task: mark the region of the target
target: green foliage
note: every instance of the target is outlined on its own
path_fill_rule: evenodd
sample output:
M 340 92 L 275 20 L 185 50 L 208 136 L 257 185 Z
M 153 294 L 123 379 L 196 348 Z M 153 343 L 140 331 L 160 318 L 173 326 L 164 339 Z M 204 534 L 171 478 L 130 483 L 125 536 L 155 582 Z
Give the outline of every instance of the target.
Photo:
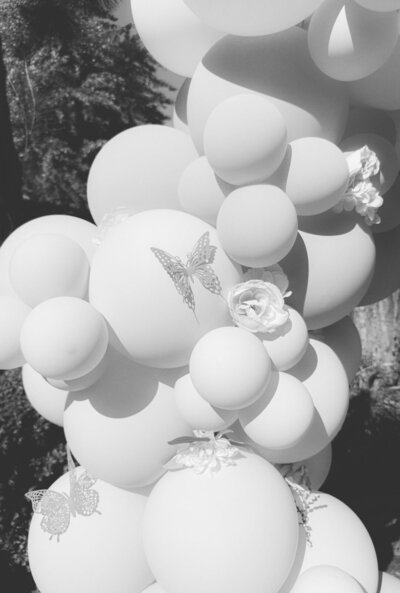
M 23 185 L 24 197 L 35 202 L 49 202 L 62 206 L 65 213 L 83 211 L 86 207 L 86 184 L 89 168 L 97 152 L 106 141 L 126 128 L 145 123 L 163 123 L 165 117 L 161 110 L 168 102 L 163 93 L 165 86 L 156 76 L 157 67 L 130 27 L 118 28 L 113 17 L 109 15 L 103 1 L 85 0 L 7 0 L 0 4 L 0 30 L 8 76 L 9 102 L 15 142 L 23 169 Z

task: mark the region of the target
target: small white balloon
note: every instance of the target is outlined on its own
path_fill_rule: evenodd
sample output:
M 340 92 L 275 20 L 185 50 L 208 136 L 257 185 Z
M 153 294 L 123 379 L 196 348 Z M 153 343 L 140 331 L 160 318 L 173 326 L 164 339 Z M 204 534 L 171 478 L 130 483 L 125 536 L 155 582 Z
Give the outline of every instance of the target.
M 358 581 L 346 572 L 334 566 L 322 565 L 310 568 L 301 574 L 297 580 L 293 588 L 291 593 L 339 593 L 364 593 L 365 590 Z
M 10 261 L 9 272 L 11 283 L 14 289 L 23 301 L 32 308 L 47 299 L 60 296 L 68 296 L 84 298 L 87 294 L 89 275 L 89 261 L 82 247 L 75 241 L 60 234 L 43 234 L 34 235 L 28 238 L 17 247 Z
M 193 384 L 201 396 L 213 406 L 228 410 L 236 410 L 248 406 L 258 399 L 267 387 L 271 377 L 271 361 L 262 343 L 257 337 L 246 330 L 235 327 L 221 327 L 206 334 L 198 341 L 193 350 L 190 359 L 190 373 Z
M 186 5 L 183 0 L 131 0 L 131 4 L 134 23 L 141 40 L 151 55 L 164 67 L 182 76 L 190 77 L 204 55 L 224 34 L 201 21 Z
M 380 575 L 381 580 L 379 590 L 378 588 L 378 593 L 400 593 L 400 579 L 393 575 L 383 571 Z
M 172 119 L 173 127 L 178 130 L 190 135 L 188 126 L 187 113 L 187 101 L 191 78 L 186 78 L 181 85 L 178 92 L 176 96 L 173 112 Z
M 108 346 L 108 330 L 104 318 L 88 302 L 72 297 L 57 297 L 43 302 L 30 312 L 23 325 L 21 332 L 21 349 L 28 363 L 38 372 L 44 376 L 56 379 L 76 379 L 92 371 L 102 361 Z
M 174 398 L 178 411 L 191 428 L 195 430 L 220 431 L 226 428 L 232 424 L 237 420 L 237 412 L 229 410 L 225 410 L 211 406 L 204 398 L 202 398 L 194 386 L 189 373 L 182 377 L 176 382 L 174 390 Z
M 25 358 L 20 345 L 20 339 L 21 331 L 27 317 L 31 310 L 28 306 L 19 299 L 12 296 L 0 296 L 0 369 L 11 369 L 21 367 L 25 362 Z
M 282 372 L 274 372 L 266 390 L 255 403 L 239 412 L 239 420 L 247 435 L 258 445 L 271 449 L 285 449 L 293 446 L 305 435 L 312 425 L 314 414 L 314 405 L 310 394 L 305 386 L 296 378 Z
M 276 464 L 277 468 L 284 477 L 289 479 L 293 482 L 302 486 L 305 486 L 313 490 L 319 490 L 324 483 L 328 476 L 332 465 L 332 445 L 330 444 L 314 456 L 299 462 L 283 464 Z
M 288 307 L 289 315 L 289 320 L 284 326 L 272 334 L 262 334 L 262 341 L 270 357 L 272 362 L 279 371 L 286 371 L 296 365 L 303 357 L 307 349 L 309 341 L 307 327 L 303 318 L 295 309 Z
M 274 173 L 281 163 L 285 154 L 287 146 L 287 131 L 285 121 L 279 109 L 268 99 L 260 95 L 246 93 L 235 95 L 219 103 L 211 113 L 206 123 L 204 131 L 204 148 L 205 154 L 212 168 L 219 177 L 230 184 L 239 186 L 262 181 Z
M 36 371 L 30 365 L 24 364 L 22 371 L 22 378 L 24 390 L 28 400 L 35 410 L 48 421 L 59 426 L 63 426 L 63 417 L 64 409 L 68 394 L 65 390 L 61 390 L 48 383 L 45 378 Z
M 364 78 L 379 69 L 389 59 L 396 45 L 398 37 L 398 21 L 397 14 L 393 12 L 374 12 L 367 10 L 351 0 L 325 0 L 312 16 L 308 32 L 308 44 L 311 57 L 319 68 L 327 75 L 337 80 L 344 81 L 352 81 Z

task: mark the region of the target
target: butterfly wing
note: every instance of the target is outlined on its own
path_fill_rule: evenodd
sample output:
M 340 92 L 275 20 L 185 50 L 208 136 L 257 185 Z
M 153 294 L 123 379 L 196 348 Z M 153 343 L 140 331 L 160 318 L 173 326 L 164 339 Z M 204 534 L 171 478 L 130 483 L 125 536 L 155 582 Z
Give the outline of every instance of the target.
M 41 522 L 41 526 L 43 530 L 51 535 L 58 537 L 68 529 L 70 521 L 70 509 L 68 497 L 61 493 L 50 490 L 29 491 L 26 496 L 32 503 L 34 511 L 43 515 Z
M 199 280 L 203 286 L 213 294 L 220 295 L 222 291 L 222 287 L 220 281 L 218 277 L 210 265 L 203 265 L 196 268 L 194 274 Z
M 79 514 L 85 516 L 89 516 L 96 513 L 99 502 L 99 495 L 97 491 L 90 488 L 96 481 L 85 471 L 79 478 L 75 486 L 71 491 L 70 497 L 75 511 Z
M 217 247 L 210 245 L 210 236 L 209 232 L 205 232 L 200 238 L 197 242 L 191 253 L 188 257 L 187 266 L 192 269 L 205 264 L 212 264 L 214 261 L 217 249 Z
M 173 256 L 161 249 L 152 247 L 151 250 L 161 264 L 164 269 L 172 280 L 176 289 L 183 299 L 186 305 L 188 305 L 191 310 L 194 311 L 195 307 L 194 295 L 190 285 L 188 274 L 186 269 L 179 257 Z

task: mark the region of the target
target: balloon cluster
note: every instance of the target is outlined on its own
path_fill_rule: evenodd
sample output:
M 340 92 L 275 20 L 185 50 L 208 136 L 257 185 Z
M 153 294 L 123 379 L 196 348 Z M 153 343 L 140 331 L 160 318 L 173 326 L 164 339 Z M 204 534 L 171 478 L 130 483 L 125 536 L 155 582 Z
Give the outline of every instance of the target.
M 173 127 L 146 124 L 124 131 L 105 144 L 92 165 L 88 181 L 88 202 L 95 224 L 67 216 L 46 216 L 18 228 L 0 248 L 0 367 L 22 367 L 26 395 L 42 416 L 64 427 L 67 443 L 82 468 L 75 468 L 70 455 L 69 471 L 47 490 L 28 494 L 34 505 L 28 549 L 33 576 L 41 593 L 215 593 L 221 591 L 267 593 L 377 593 L 379 576 L 375 551 L 364 525 L 340 500 L 319 491 L 330 471 L 331 443 L 346 419 L 350 384 L 361 362 L 360 337 L 349 315 L 357 305 L 375 302 L 391 294 L 400 283 L 392 272 L 400 257 L 399 157 L 396 149 L 398 116 L 382 109 L 400 109 L 397 0 L 131 0 L 135 25 L 146 47 L 165 67 L 187 77 L 177 97 Z M 387 575 L 381 581 L 381 593 L 400 590 Z

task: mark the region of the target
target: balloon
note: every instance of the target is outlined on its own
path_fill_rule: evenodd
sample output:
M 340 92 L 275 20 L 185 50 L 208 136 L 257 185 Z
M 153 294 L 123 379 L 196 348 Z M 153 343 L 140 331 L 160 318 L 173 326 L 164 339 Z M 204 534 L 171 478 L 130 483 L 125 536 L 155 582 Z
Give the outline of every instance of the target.
M 237 420 L 237 414 L 235 411 L 225 410 L 211 406 L 206 400 L 202 398 L 194 386 L 189 373 L 176 381 L 174 392 L 175 403 L 178 410 L 181 415 L 191 428 L 195 430 L 216 431 L 220 431 L 226 428 L 232 424 Z
M 369 286 L 368 290 L 359 304 L 359 306 L 366 306 L 377 302 L 389 296 L 400 287 L 400 274 L 396 273 L 400 265 L 400 225 L 394 229 L 387 232 L 374 235 L 376 250 L 376 261 L 375 272 Z
M 377 155 L 380 162 L 380 170 L 379 174 L 371 178 L 375 187 L 383 194 L 388 191 L 395 181 L 400 171 L 400 162 L 397 156 L 394 146 L 387 140 L 381 136 L 374 134 L 360 134 L 345 139 L 340 146 L 343 151 L 347 152 L 351 152 L 359 149 L 366 145 Z
M 383 572 L 379 574 L 381 580 L 379 590 L 378 588 L 378 593 L 399 593 L 400 589 L 400 579 L 391 574 Z
M 337 434 L 342 426 L 347 413 L 349 402 L 349 386 L 347 376 L 344 367 L 335 353 L 329 346 L 317 340 L 310 339 L 310 344 L 306 353 L 300 363 L 288 371 L 289 374 L 301 381 L 310 394 L 314 404 L 315 410 L 312 424 L 309 430 L 305 435 L 295 446 L 280 450 L 274 450 L 256 445 L 256 451 L 261 455 L 273 463 L 286 463 L 300 461 L 314 456 L 327 446 Z
M 300 485 L 304 485 L 304 478 L 308 482 L 308 486 L 313 490 L 319 490 L 324 483 L 330 472 L 332 461 L 332 445 L 328 444 L 325 448 L 315 455 L 305 460 L 290 464 L 277 464 L 276 467 L 285 478 L 289 478 L 291 481 Z
M 235 190 L 229 195 L 220 208 L 217 220 L 217 232 L 223 248 L 230 258 L 246 267 L 255 268 L 267 267 L 278 262 L 290 252 L 296 240 L 297 234 L 297 217 L 295 209 L 288 197 L 280 188 L 270 185 L 252 185 Z
M 223 36 L 223 32 L 213 29 L 200 20 L 185 4 L 183 0 L 131 0 L 133 18 L 136 29 L 142 41 L 149 52 L 162 66 L 182 76 L 190 77 L 203 56 L 213 45 L 217 41 Z
M 107 236 L 99 248 L 92 265 L 90 284 L 90 301 L 104 315 L 125 352 L 140 364 L 163 367 L 179 367 L 187 364 L 193 347 L 202 335 L 217 327 L 231 324 L 227 302 L 222 298 L 234 284 L 240 282 L 242 275 L 241 270 L 230 261 L 221 248 L 215 229 L 199 219 L 182 212 L 162 210 L 141 213 L 128 219 Z M 202 280 L 211 282 L 208 290 L 200 281 L 200 272 L 192 271 L 191 277 L 183 276 L 182 282 L 186 282 L 186 302 L 177 275 L 183 266 L 199 260 L 199 267 L 203 258 L 210 262 L 209 276 Z M 166 270 L 169 255 L 163 255 L 164 251 L 172 256 L 182 258 L 173 279 Z M 214 258 L 210 255 L 207 247 L 208 241 L 212 247 L 216 247 Z M 195 249 L 195 253 L 187 257 Z
M 357 328 L 350 317 L 346 317 L 336 323 L 322 329 L 313 336 L 314 339 L 320 340 L 332 349 L 339 358 L 345 369 L 348 379 L 348 383 L 352 382 L 361 364 L 362 350 L 361 338 Z
M 213 406 L 228 410 L 236 410 L 248 406 L 258 399 L 266 388 L 271 378 L 271 361 L 261 341 L 253 334 L 244 329 L 236 327 L 222 327 L 209 332 L 198 341 L 193 350 L 190 359 L 190 375 L 194 386 L 201 396 Z
M 43 302 L 30 312 L 23 325 L 21 332 L 21 348 L 27 362 L 38 372 L 44 376 L 56 379 L 73 379 L 81 377 L 94 369 L 100 362 L 104 356 L 108 345 L 108 333 L 107 326 L 102 316 L 88 302 L 72 297 L 57 297 Z
M 307 349 L 309 340 L 306 324 L 301 316 L 295 309 L 288 307 L 289 315 L 289 321 L 279 330 L 273 334 L 262 334 L 262 341 L 275 367 L 281 371 L 285 371 L 293 367 L 301 360 Z
M 21 330 L 25 321 L 31 310 L 28 306 L 17 298 L 10 296 L 0 296 L 0 369 L 11 369 L 21 367 L 25 362 L 25 358 L 21 350 L 20 343 L 20 338 Z
M 384 201 L 378 212 L 381 222 L 372 227 L 372 231 L 374 234 L 385 233 L 392 230 L 400 224 L 400 176 L 398 176 L 391 188 L 383 195 Z
M 340 149 L 333 143 L 321 138 L 302 138 L 294 141 L 289 145 L 289 161 L 287 177 L 283 188 L 293 203 L 299 215 L 306 216 L 319 214 L 335 206 L 342 198 L 349 181 L 349 168 L 345 157 Z
M 189 135 L 188 123 L 187 116 L 187 101 L 189 89 L 191 81 L 191 78 L 186 78 L 180 87 L 176 97 L 173 113 L 172 120 L 174 128 L 185 133 Z
M 105 214 L 112 212 L 115 208 L 123 206 L 135 213 L 156 208 L 165 208 L 180 209 L 177 197 L 177 188 L 180 175 L 190 162 L 198 157 L 187 134 L 166 126 L 156 125 L 141 125 L 123 131 L 107 142 L 96 156 L 89 173 L 87 191 L 89 207 L 94 219 L 98 225 Z
M 396 138 L 396 128 L 392 118 L 388 113 L 377 109 L 362 107 L 352 107 L 350 110 L 346 128 L 343 137 L 344 139 L 355 135 L 366 133 L 379 135 L 385 138 L 393 144 L 395 144 Z
M 206 123 L 204 131 L 204 146 L 205 154 L 211 166 L 217 175 L 225 181 L 234 185 L 242 185 L 262 181 L 271 175 L 281 163 L 285 154 L 287 146 L 287 131 L 285 121 L 279 109 L 268 99 L 260 95 L 246 93 L 232 96 L 218 104 L 211 113 Z
M 50 385 L 43 376 L 38 373 L 29 365 L 25 364 L 22 369 L 22 375 L 23 387 L 28 400 L 34 409 L 43 417 L 50 422 L 63 427 L 63 417 L 64 409 L 67 397 L 67 392 Z
M 219 179 L 216 175 L 205 157 L 200 158 L 190 163 L 181 176 L 178 188 L 179 201 L 183 210 L 201 219 L 215 227 L 219 210 L 224 201 L 226 196 L 236 188 L 228 184 Z
M 356 3 L 365 8 L 373 11 L 380 12 L 388 12 L 398 10 L 400 9 L 400 0 L 355 0 Z
M 330 79 L 321 73 L 311 60 L 307 46 L 307 37 L 305 32 L 297 27 L 281 33 L 257 38 L 227 36 L 215 44 L 205 56 L 193 75 L 188 97 L 188 121 L 193 140 L 200 154 L 203 154 L 203 133 L 208 118 L 214 108 L 225 99 L 241 93 L 259 94 L 269 99 L 276 106 L 283 116 L 288 130 L 288 141 L 307 136 L 321 136 L 336 143 L 341 138 L 347 117 L 348 107 L 347 91 L 344 84 Z M 279 7 L 283 3 L 279 0 Z
M 310 538 L 312 545 L 305 546 L 300 575 L 312 568 L 322 565 L 331 565 L 346 572 L 359 582 L 367 593 L 377 593 L 379 575 L 376 554 L 373 543 L 364 525 L 353 511 L 341 501 L 328 494 L 319 492 L 315 505 L 320 507 L 309 513 L 307 523 L 310 530 Z
M 174 455 L 176 448 L 168 444 L 172 439 L 191 434 L 191 428 L 179 414 L 174 401 L 173 387 L 176 381 L 187 370 L 161 371 L 140 366 L 124 357 L 114 350 L 110 350 L 107 369 L 96 383 L 87 389 L 69 394 L 64 415 L 64 428 L 68 444 L 76 457 L 89 472 L 110 483 L 122 488 L 133 488 L 153 483 L 165 472 L 163 465 Z
M 257 455 L 243 451 L 232 466 L 223 465 L 210 475 L 206 472 L 199 474 L 191 467 L 176 471 L 169 471 L 156 485 L 149 496 L 144 519 L 144 546 L 149 563 L 158 583 L 167 591 L 178 593 L 216 593 L 222 591 L 237 593 L 248 591 L 255 593 L 274 593 L 278 591 L 292 565 L 296 552 L 298 536 L 297 513 L 290 491 L 278 471 Z
M 41 527 L 42 515 L 38 513 L 33 514 L 28 536 L 28 555 L 31 572 L 37 586 L 42 593 L 109 593 L 139 593 L 154 580 L 147 563 L 143 549 L 141 527 L 146 501 L 145 496 L 116 488 L 98 479 L 92 487 L 99 495 L 98 514 L 71 517 L 68 529 L 60 535 L 58 542 L 49 539 L 49 535 Z M 70 488 L 70 474 L 65 474 L 51 486 L 49 490 L 61 493 L 68 492 Z M 82 473 L 81 468 L 77 468 L 78 475 Z
M 292 593 L 321 593 L 322 590 L 325 593 L 336 593 L 339 591 L 342 593 L 363 593 L 365 591 L 358 581 L 346 572 L 334 566 L 324 565 L 319 566 L 314 566 L 301 574 L 292 589 Z
M 314 411 L 314 404 L 309 392 L 300 381 L 288 374 L 281 372 L 274 372 L 266 390 L 258 400 L 253 404 L 239 412 L 239 420 L 247 435 L 260 446 L 272 449 L 285 449 L 293 446 L 302 439 L 310 428 L 313 421 Z
M 34 307 L 45 300 L 59 296 L 69 296 L 84 298 L 87 293 L 89 273 L 89 262 L 85 252 L 77 242 L 65 236 L 58 234 L 43 234 L 34 235 L 25 240 L 16 248 L 10 262 L 9 273 L 12 286 L 21 299 L 30 307 Z
M 11 233 L 3 243 L 0 248 L 0 294 L 16 295 L 9 278 L 9 269 L 10 261 L 17 247 L 24 241 L 38 234 L 47 233 L 59 234 L 75 241 L 82 247 L 90 262 L 96 250 L 95 244 L 93 240 L 97 233 L 97 227 L 93 224 L 76 217 L 65 215 L 50 215 L 34 219 L 24 224 Z
M 367 290 L 372 278 L 375 262 L 375 246 L 370 231 L 364 224 L 359 216 L 352 213 L 343 212 L 339 214 L 331 212 L 313 217 L 302 217 L 299 221 L 300 232 L 293 248 L 286 258 L 279 263 L 290 280 L 290 287 L 293 293 L 287 300 L 288 304 L 295 308 L 304 318 L 309 329 L 316 329 L 330 325 L 349 314 L 360 302 Z
M 75 379 L 66 380 L 46 378 L 46 381 L 51 385 L 61 390 L 70 392 L 79 391 L 87 388 L 96 383 L 101 376 L 105 371 L 108 365 L 109 351 L 107 351 L 103 358 L 95 368 L 88 373 Z
M 400 38 L 391 56 L 382 67 L 370 75 L 362 79 L 348 83 L 350 99 L 351 103 L 358 106 L 366 106 L 390 111 L 400 109 L 400 78 L 399 74 L 400 52 Z
M 363 78 L 378 70 L 388 60 L 396 45 L 398 34 L 397 15 L 391 12 L 383 13 L 372 12 L 367 10 L 351 0 L 325 0 L 312 16 L 308 32 L 308 44 L 311 57 L 323 73 L 337 80 L 351 81 Z
M 224 32 L 236 35 L 251 36 L 265 35 L 288 29 L 307 18 L 321 4 L 322 0 L 303 0 L 299 2 L 291 0 L 223 0 L 185 0 L 186 4 L 205 22 Z

